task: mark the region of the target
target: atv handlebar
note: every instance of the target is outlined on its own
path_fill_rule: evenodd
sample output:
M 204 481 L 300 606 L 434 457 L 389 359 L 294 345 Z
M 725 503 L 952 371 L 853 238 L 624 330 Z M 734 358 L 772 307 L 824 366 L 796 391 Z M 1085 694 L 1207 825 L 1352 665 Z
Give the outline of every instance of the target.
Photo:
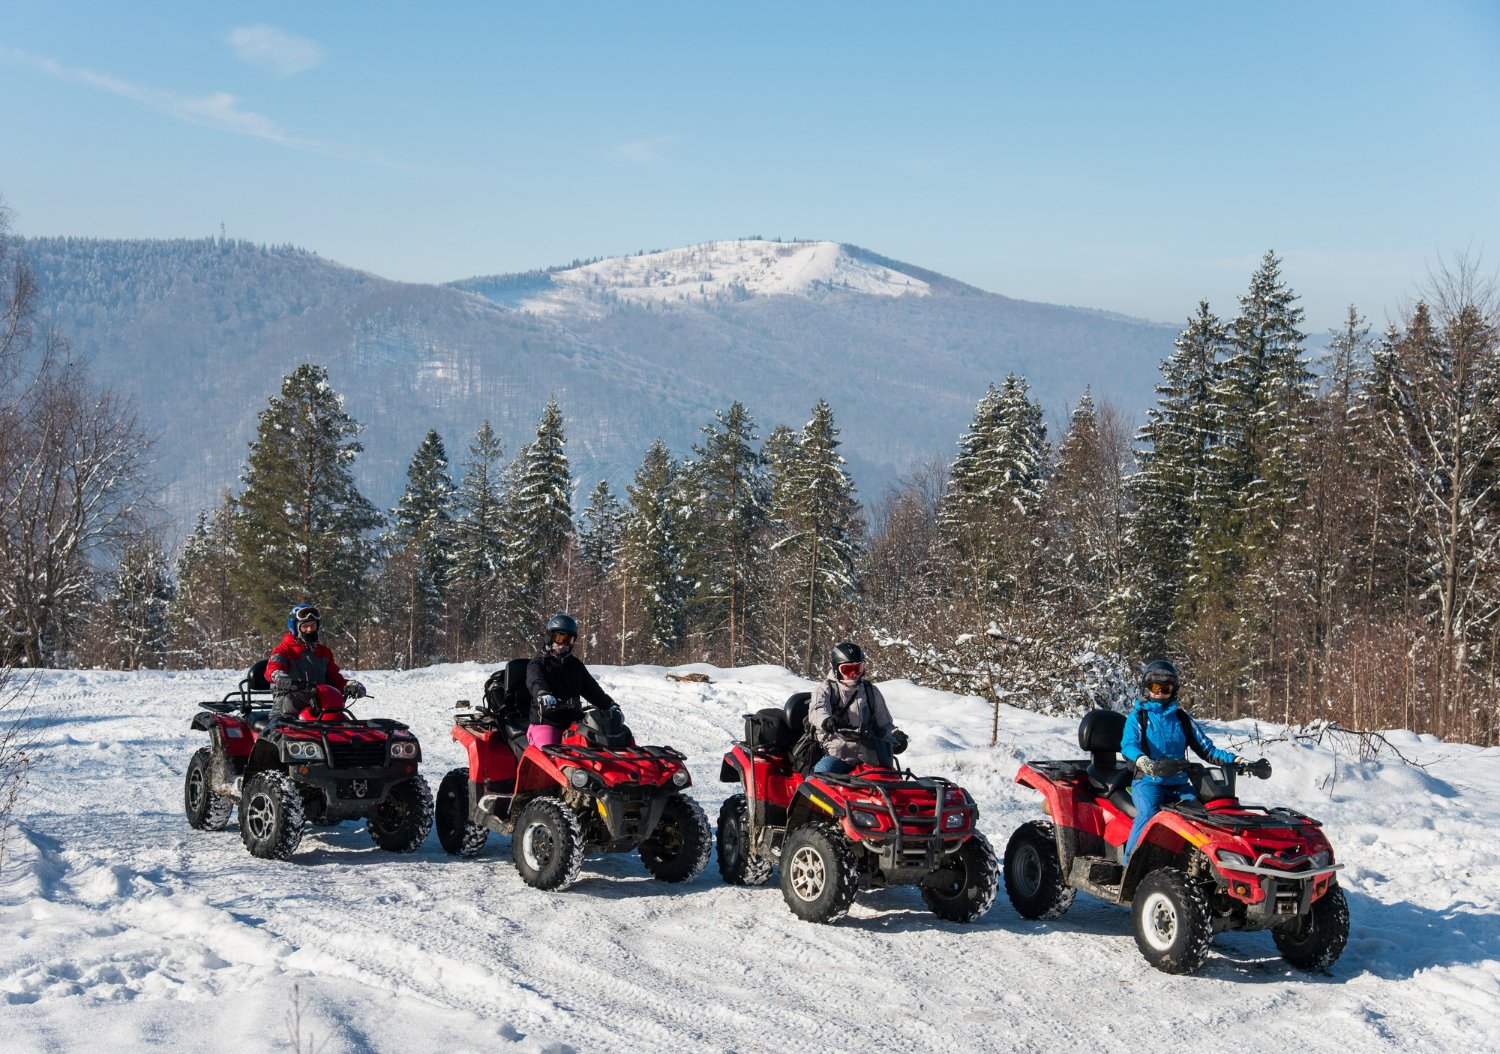
M 1238 760 L 1230 766 L 1238 775 L 1251 775 L 1261 779 L 1268 779 L 1272 773 L 1272 768 L 1268 759 L 1262 758 L 1254 761 Z

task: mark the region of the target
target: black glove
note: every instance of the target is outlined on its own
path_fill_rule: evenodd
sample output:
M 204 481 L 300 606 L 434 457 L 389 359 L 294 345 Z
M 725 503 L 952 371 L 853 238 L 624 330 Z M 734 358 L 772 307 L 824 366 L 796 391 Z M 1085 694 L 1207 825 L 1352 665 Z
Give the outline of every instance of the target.
M 1247 766 L 1249 773 L 1260 779 L 1268 779 L 1272 774 L 1272 766 L 1268 759 L 1262 758 L 1252 763 Z
M 894 755 L 900 755 L 907 749 L 909 742 L 907 735 L 903 731 L 898 728 L 893 728 L 890 732 L 888 736 L 891 746 L 891 753 Z
M 823 719 L 820 726 L 823 732 L 830 736 L 837 735 L 838 727 L 836 720 L 831 716 Z
M 360 681 L 351 679 L 346 682 L 344 692 L 346 697 L 354 699 L 363 698 L 368 694 L 366 688 Z
M 273 690 L 279 692 L 289 692 L 293 690 L 294 684 L 293 679 L 289 673 L 283 670 L 278 670 L 272 674 L 270 680 Z

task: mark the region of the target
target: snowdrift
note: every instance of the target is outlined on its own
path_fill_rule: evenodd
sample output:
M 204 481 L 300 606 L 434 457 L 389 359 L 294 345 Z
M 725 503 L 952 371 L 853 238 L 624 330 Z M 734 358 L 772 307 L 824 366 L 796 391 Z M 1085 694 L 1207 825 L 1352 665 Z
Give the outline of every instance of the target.
M 1244 788 L 1248 801 L 1293 805 L 1323 819 L 1341 859 L 1354 926 L 1347 952 L 1326 977 L 1291 971 L 1264 933 L 1221 934 L 1202 973 L 1183 979 L 1156 973 L 1135 950 L 1126 913 L 1085 897 L 1056 923 L 1026 923 L 1003 898 L 972 927 L 936 921 L 913 888 L 862 893 L 846 922 L 823 928 L 796 921 L 774 887 L 728 888 L 711 867 L 683 887 L 654 882 L 634 855 L 587 858 L 582 879 L 564 894 L 542 894 L 521 883 L 499 836 L 473 861 L 446 857 L 434 837 L 413 857 L 377 851 L 359 823 L 310 831 L 291 865 L 250 858 L 236 832 L 192 832 L 180 811 L 183 769 L 202 737 L 187 728 L 196 700 L 220 697 L 239 672 L 185 673 L 40 672 L 31 707 L 46 749 L 0 878 L 0 991 L 7 1052 L 117 1049 L 273 1051 L 291 1049 L 296 1009 L 303 1051 L 311 1040 L 327 1051 L 525 1051 L 1056 1050 L 1119 1044 L 1137 1050 L 1215 1047 L 1249 1050 L 1500 1049 L 1500 753 L 1393 731 L 1389 741 L 1422 769 L 1387 754 L 1363 760 L 1338 741 L 1286 742 L 1283 730 L 1247 722 L 1209 725 L 1219 743 L 1272 758 L 1276 776 Z M 989 705 L 898 681 L 881 685 L 913 745 L 905 760 L 915 771 L 953 777 L 978 798 L 981 826 L 999 850 L 1017 825 L 1040 814 L 1036 797 L 1011 781 L 1024 759 L 1077 756 L 1074 721 L 1003 710 L 999 746 L 989 748 Z M 717 783 L 719 757 L 750 713 L 809 685 L 778 668 L 690 668 L 711 676 L 712 684 L 669 682 L 662 667 L 595 668 L 642 742 L 670 743 L 688 754 L 697 799 L 712 817 L 732 786 Z M 463 762 L 448 732 L 454 699 L 477 697 L 490 666 L 467 664 L 362 676 L 375 698 L 358 703 L 360 713 L 404 719 L 422 738 L 429 781 Z

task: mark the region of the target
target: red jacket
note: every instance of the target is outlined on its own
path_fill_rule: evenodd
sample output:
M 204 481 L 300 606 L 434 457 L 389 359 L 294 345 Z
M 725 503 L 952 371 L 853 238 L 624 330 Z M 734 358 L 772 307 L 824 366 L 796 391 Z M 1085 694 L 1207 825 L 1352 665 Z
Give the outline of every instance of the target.
M 289 631 L 272 651 L 264 674 L 269 681 L 277 671 L 284 671 L 296 680 L 305 680 L 315 684 L 328 684 L 342 692 L 348 681 L 339 670 L 331 650 L 320 642 L 309 649 L 308 645 Z

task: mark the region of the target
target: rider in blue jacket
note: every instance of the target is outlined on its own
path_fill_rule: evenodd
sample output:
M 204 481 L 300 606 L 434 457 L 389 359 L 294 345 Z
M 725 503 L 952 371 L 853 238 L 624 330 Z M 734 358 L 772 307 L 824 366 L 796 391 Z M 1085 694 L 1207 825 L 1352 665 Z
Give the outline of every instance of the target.
M 1216 747 L 1202 728 L 1177 706 L 1178 674 L 1174 665 L 1165 659 L 1157 659 L 1145 666 L 1142 673 L 1140 694 L 1127 720 L 1122 737 L 1121 754 L 1138 771 L 1130 790 L 1137 812 L 1125 848 L 1127 860 L 1152 816 L 1167 802 L 1197 800 L 1191 782 L 1180 768 L 1189 747 L 1206 760 L 1226 765 L 1241 761 L 1236 755 Z

